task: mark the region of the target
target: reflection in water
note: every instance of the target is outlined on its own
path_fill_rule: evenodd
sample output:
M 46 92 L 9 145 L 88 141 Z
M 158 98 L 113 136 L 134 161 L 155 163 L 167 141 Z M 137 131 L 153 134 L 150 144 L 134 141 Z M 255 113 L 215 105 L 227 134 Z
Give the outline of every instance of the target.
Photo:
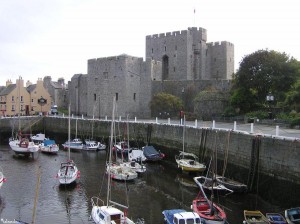
M 59 185 L 56 175 L 60 165 L 61 161 L 65 161 L 67 157 L 67 152 L 60 150 L 57 156 L 49 156 L 45 154 L 38 154 L 34 160 L 30 158 L 16 158 L 8 146 L 0 146 L 0 150 L 2 155 L 0 159 L 1 166 L 8 180 L 4 186 L 0 189 L 0 214 L 1 218 L 9 220 L 17 219 L 31 223 L 32 217 L 32 210 L 34 206 L 35 190 L 37 175 L 37 167 L 41 166 L 41 180 L 36 212 L 35 223 L 93 223 L 89 219 L 91 208 L 90 200 L 92 196 L 98 196 L 106 199 L 107 181 L 107 176 L 105 175 L 106 151 L 94 152 L 71 153 L 71 159 L 75 160 L 78 167 L 81 172 L 81 176 L 76 184 L 69 186 Z M 194 183 L 191 174 L 184 173 L 177 169 L 175 161 L 162 161 L 158 163 L 146 163 L 147 171 L 132 182 L 123 182 L 113 181 L 112 186 L 113 200 L 129 206 L 128 216 L 132 219 L 144 218 L 147 224 L 163 223 L 163 218 L 162 211 L 168 209 L 183 208 L 189 210 L 193 199 L 197 196 L 198 189 Z M 265 202 L 255 195 L 249 194 L 232 194 L 228 196 L 215 195 L 215 200 L 226 212 L 230 223 L 242 223 L 244 209 L 259 209 L 264 212 L 281 212 L 283 209 Z

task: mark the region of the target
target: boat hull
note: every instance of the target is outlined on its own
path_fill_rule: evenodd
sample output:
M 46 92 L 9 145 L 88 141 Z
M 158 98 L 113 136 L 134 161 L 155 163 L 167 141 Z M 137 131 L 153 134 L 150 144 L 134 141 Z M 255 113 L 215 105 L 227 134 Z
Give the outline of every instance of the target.
M 300 223 L 300 207 L 295 208 L 287 209 L 285 211 L 285 217 L 288 224 L 296 224 Z
M 31 154 L 39 151 L 39 147 L 32 142 L 28 142 L 28 144 L 24 145 L 23 146 L 19 140 L 12 140 L 14 141 L 10 141 L 9 144 L 12 150 L 17 154 L 29 155 Z
M 60 184 L 67 185 L 71 184 L 77 180 L 80 176 L 80 173 L 76 165 L 73 163 L 65 162 L 67 163 L 62 163 L 57 175 Z
M 266 217 L 259 211 L 254 211 L 244 210 L 244 219 L 246 220 L 244 220 L 246 224 L 254 224 L 258 223 L 263 224 L 270 224 L 270 223 Z

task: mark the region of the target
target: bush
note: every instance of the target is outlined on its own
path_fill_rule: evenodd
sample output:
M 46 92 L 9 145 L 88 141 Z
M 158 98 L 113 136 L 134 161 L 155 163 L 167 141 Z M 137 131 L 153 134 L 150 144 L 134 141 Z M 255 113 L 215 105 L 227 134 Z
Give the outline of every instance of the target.
M 265 119 L 269 118 L 269 116 L 268 112 L 260 111 L 252 111 L 254 112 L 250 112 L 246 114 L 246 117 L 251 118 Z

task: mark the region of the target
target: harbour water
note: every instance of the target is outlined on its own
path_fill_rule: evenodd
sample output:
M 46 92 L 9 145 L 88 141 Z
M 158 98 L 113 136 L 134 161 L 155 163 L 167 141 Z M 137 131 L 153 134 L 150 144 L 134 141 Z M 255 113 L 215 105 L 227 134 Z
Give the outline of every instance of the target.
M 60 164 L 68 158 L 67 152 L 62 150 L 56 155 L 36 154 L 35 159 L 16 157 L 8 145 L 0 145 L 0 165 L 7 180 L 0 190 L 0 223 L 5 223 L 16 220 L 20 220 L 30 223 L 34 220 L 37 224 L 57 223 L 61 224 L 70 223 L 74 224 L 93 223 L 89 218 L 91 210 L 91 197 L 98 196 L 106 200 L 107 180 L 104 169 L 106 162 L 106 151 L 92 152 L 71 153 L 71 157 L 76 163 L 81 172 L 81 176 L 77 183 L 70 187 L 60 186 L 56 177 Z M 135 220 L 142 217 L 147 224 L 156 224 L 163 223 L 162 211 L 166 209 L 182 208 L 188 210 L 199 189 L 194 183 L 191 175 L 178 170 L 175 164 L 175 160 L 170 159 L 156 163 L 146 163 L 147 171 L 132 182 L 121 182 L 113 181 L 112 190 L 112 200 L 125 205 L 129 205 L 128 216 Z M 264 201 L 254 194 L 245 194 L 215 195 L 214 200 L 225 209 L 228 219 L 228 223 L 234 224 L 243 223 L 243 209 L 251 210 L 257 209 L 263 212 L 283 212 L 284 209 Z M 33 218 L 33 210 L 36 199 L 36 206 L 35 215 Z M 41 170 L 40 183 L 37 181 Z M 38 198 L 35 197 L 38 185 Z

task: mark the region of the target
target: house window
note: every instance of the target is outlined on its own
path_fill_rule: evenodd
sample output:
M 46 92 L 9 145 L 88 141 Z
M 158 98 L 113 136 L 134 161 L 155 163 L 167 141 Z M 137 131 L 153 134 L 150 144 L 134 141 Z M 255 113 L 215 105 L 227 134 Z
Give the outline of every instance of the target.
M 13 104 L 12 107 L 12 111 L 15 111 L 15 108 Z
M 12 102 L 14 102 L 14 96 L 12 96 Z
M 116 101 L 118 101 L 118 93 L 116 93 Z
M 23 102 L 23 96 L 21 96 L 21 102 Z
M 34 111 L 34 109 L 35 108 L 31 107 L 31 111 Z
M 136 98 L 136 93 L 134 93 L 133 95 L 133 99 L 135 102 Z
M 96 94 L 94 94 L 94 101 L 96 101 Z
M 21 111 L 23 111 L 23 105 L 21 105 Z
M 31 100 L 32 104 L 34 101 L 32 98 Z

